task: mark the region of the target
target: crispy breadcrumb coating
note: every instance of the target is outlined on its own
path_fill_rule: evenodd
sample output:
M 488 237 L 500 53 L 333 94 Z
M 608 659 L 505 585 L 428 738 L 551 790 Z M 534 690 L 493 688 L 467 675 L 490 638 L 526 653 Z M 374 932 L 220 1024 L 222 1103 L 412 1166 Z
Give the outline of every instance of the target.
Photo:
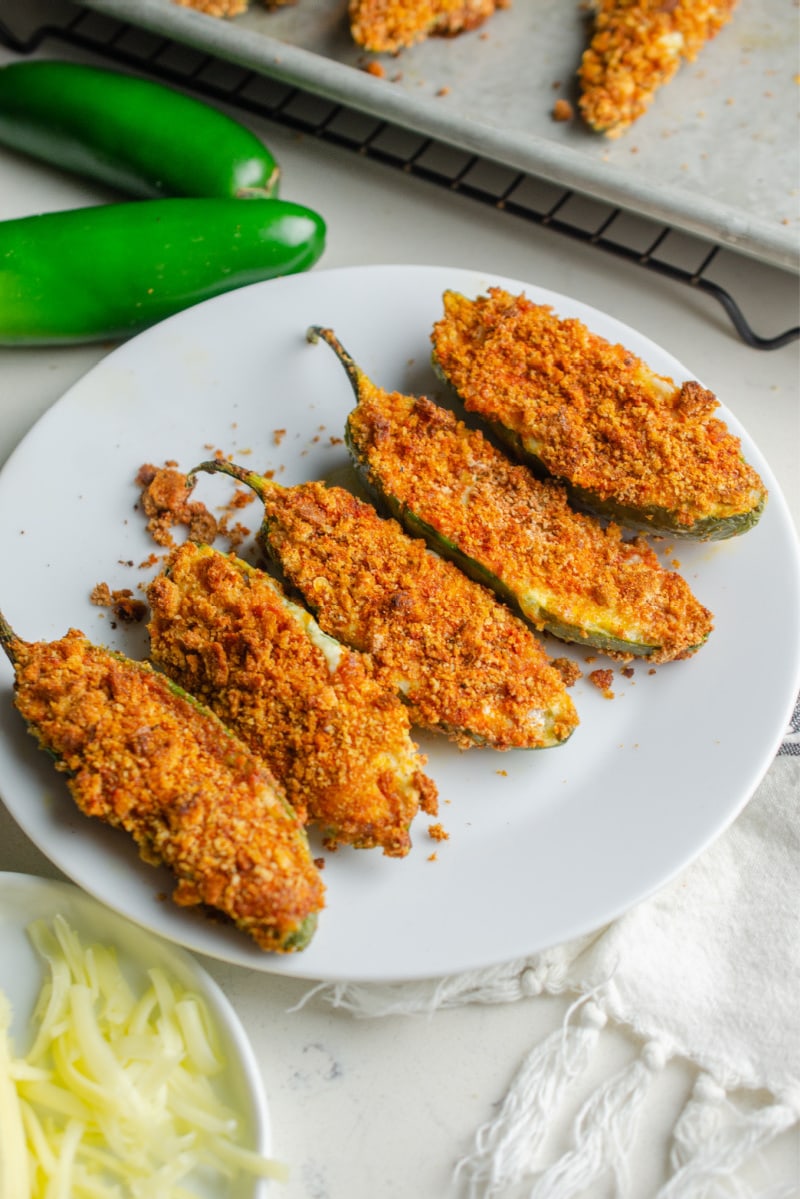
M 171 0 L 178 6 L 190 8 L 210 16 L 220 18 L 230 18 L 247 11 L 249 0 Z
M 737 0 L 594 0 L 594 30 L 589 47 L 584 51 L 578 75 L 581 88 L 579 106 L 583 117 L 592 128 L 613 138 L 618 136 L 645 112 L 652 102 L 656 91 L 673 77 L 683 62 L 693 61 L 707 41 L 713 38 L 732 16 Z
M 189 536 L 198 541 L 213 542 L 218 532 L 218 522 L 205 506 L 190 499 L 191 490 L 187 488 L 186 477 L 174 467 L 158 468 L 151 464 L 143 464 L 138 471 L 135 482 L 141 489 L 141 500 L 143 511 L 148 518 L 147 529 L 157 544 L 167 547 L 176 545 L 171 529 L 181 525 L 185 526 Z
M 171 0 L 177 5 L 194 9 L 207 15 L 218 18 L 231 18 L 247 11 L 249 0 Z M 262 0 L 262 5 L 270 10 L 295 4 L 298 0 Z
M 712 393 L 693 380 L 680 385 L 653 372 L 631 352 L 596 335 L 577 319 L 559 319 L 550 308 L 496 287 L 474 301 L 452 291 L 444 294 L 444 317 L 435 324 L 432 336 L 436 364 L 469 409 L 518 440 L 525 453 L 538 460 L 550 475 L 564 480 L 578 497 L 583 493 L 616 506 L 625 520 L 640 512 L 639 527 L 659 527 L 660 519 L 670 514 L 669 532 L 718 537 L 739 529 L 742 516 L 755 522 L 767 495 L 759 475 L 743 460 L 740 442 L 714 414 L 719 402 Z
M 206 905 L 225 914 L 264 950 L 286 952 L 304 947 L 324 902 L 324 887 L 312 860 L 303 828 L 265 766 L 211 714 L 144 663 L 133 662 L 90 643 L 82 633 L 72 629 L 61 640 L 28 644 L 15 638 L 9 645 L 16 672 L 15 703 L 42 747 L 52 753 L 81 812 L 130 833 L 146 863 L 167 865 L 178 879 L 172 898 L 181 906 Z
M 487 590 L 467 578 L 454 566 L 429 553 L 423 540 L 408 537 L 394 520 L 382 520 L 373 508 L 342 489 L 310 482 L 286 489 L 270 483 L 263 488 L 265 545 L 314 612 L 322 628 L 342 642 L 372 655 L 380 677 L 404 696 L 413 723 L 445 732 L 460 745 L 486 744 L 498 749 L 543 747 L 564 741 L 578 724 L 577 714 L 560 677 L 531 631 Z
M 350 28 L 353 39 L 358 45 L 369 51 L 395 53 L 433 35 L 452 36 L 475 29 L 486 21 L 497 9 L 510 7 L 510 0 L 350 0 L 349 7 Z
M 381 492 L 391 496 L 463 556 L 492 575 L 510 596 L 524 597 L 524 612 L 534 623 L 574 642 L 593 633 L 604 639 L 644 646 L 652 660 L 663 661 L 687 655 L 705 639 L 711 628 L 711 615 L 695 598 L 682 577 L 662 567 L 655 553 L 641 541 L 625 542 L 617 526 L 603 527 L 597 520 L 571 510 L 562 485 L 539 481 L 448 411 L 429 400 L 384 392 L 362 375 L 358 405 L 347 420 L 351 443 Z
M 149 627 L 152 659 L 177 682 L 207 705 L 270 767 L 299 816 L 318 822 L 330 848 L 340 841 L 363 847 L 381 846 L 389 856 L 403 856 L 410 848 L 409 826 L 422 798 L 426 810 L 435 811 L 436 789 L 423 772 L 409 735 L 408 714 L 396 695 L 372 677 L 369 661 L 324 635 L 306 611 L 287 600 L 276 581 L 241 561 L 204 546 L 187 543 L 174 552 L 166 568 L 147 588 L 152 615 Z

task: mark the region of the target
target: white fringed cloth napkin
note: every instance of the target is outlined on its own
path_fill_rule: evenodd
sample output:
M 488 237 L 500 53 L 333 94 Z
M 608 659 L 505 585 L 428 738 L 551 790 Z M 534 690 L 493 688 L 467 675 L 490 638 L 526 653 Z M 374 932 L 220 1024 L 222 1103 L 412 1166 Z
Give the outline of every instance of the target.
M 626 1194 L 627 1160 L 651 1081 L 672 1057 L 682 1057 L 697 1071 L 693 1091 L 672 1131 L 669 1178 L 656 1199 L 694 1199 L 733 1194 L 725 1182 L 751 1155 L 800 1119 L 800 705 L 780 751 L 758 791 L 731 827 L 673 882 L 599 932 L 504 966 L 428 982 L 390 985 L 322 984 L 310 992 L 362 1018 L 420 1013 L 471 1003 L 505 1003 L 545 994 L 575 995 L 562 1027 L 532 1049 L 520 1065 L 495 1118 L 478 1130 L 470 1153 L 456 1167 L 462 1190 L 474 1199 L 565 1199 L 602 1193 Z M 574 1120 L 571 1148 L 553 1158 L 547 1140 L 608 1027 L 627 1029 L 639 1047 L 635 1060 L 591 1093 Z M 771 1191 L 770 1198 L 789 1194 L 784 1187 Z

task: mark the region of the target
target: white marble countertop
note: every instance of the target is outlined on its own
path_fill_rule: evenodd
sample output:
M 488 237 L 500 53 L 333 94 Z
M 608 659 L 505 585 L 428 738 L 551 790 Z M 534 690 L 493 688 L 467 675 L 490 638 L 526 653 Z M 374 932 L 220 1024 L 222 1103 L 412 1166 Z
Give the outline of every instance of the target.
M 524 1053 L 562 1020 L 568 1000 L 547 996 L 503 1006 L 462 1008 L 426 1017 L 356 1020 L 315 999 L 292 1012 L 311 984 L 203 960 L 237 1009 L 258 1056 L 270 1100 L 276 1155 L 291 1164 L 292 1180 L 276 1192 L 288 1199 L 439 1199 L 459 1193 L 450 1185 L 453 1164 L 470 1146 L 475 1130 L 492 1115 Z M 579 298 L 636 327 L 669 350 L 723 399 L 749 432 L 773 468 L 800 529 L 800 414 L 797 343 L 767 354 L 746 347 L 736 337 L 721 309 L 709 298 L 608 256 L 390 169 L 317 142 L 253 121 L 283 165 L 285 197 L 310 203 L 324 212 L 329 228 L 328 248 L 320 266 L 400 262 L 468 267 L 527 280 Z M 0 350 L 0 463 L 57 398 L 109 350 L 103 346 Z M 94 188 L 11 153 L 0 151 L 0 219 L 105 200 Z M 681 1062 L 672 1062 L 658 1079 L 637 1153 L 629 1199 L 649 1199 L 666 1175 L 667 1133 L 692 1084 Z M 730 274 L 759 332 L 778 332 L 797 319 L 797 286 L 793 278 L 753 262 L 731 259 Z M 58 873 L 0 807 L 0 868 L 58 878 Z M 740 1175 L 757 1188 L 797 1180 L 800 1142 L 788 1133 Z M 633 1048 L 622 1035 L 608 1041 L 597 1069 L 628 1060 Z

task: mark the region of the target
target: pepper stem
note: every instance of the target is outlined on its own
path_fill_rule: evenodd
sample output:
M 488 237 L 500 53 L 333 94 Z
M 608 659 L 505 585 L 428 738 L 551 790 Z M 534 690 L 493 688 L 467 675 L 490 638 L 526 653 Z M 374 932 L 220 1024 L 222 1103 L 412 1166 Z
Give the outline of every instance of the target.
M 366 380 L 366 376 L 343 346 L 332 329 L 319 326 L 310 326 L 305 336 L 310 343 L 315 344 L 321 339 L 329 345 L 339 359 L 347 374 L 357 400 L 361 398 L 361 386 Z
M 263 502 L 266 498 L 268 492 L 279 485 L 237 464 L 219 459 L 202 462 L 190 470 L 187 475 L 187 481 L 190 487 L 194 486 L 196 473 L 201 471 L 209 474 L 218 473 L 226 474 L 252 489 Z
M 0 645 L 6 654 L 12 664 L 16 666 L 19 657 L 17 649 L 21 641 L 0 610 Z

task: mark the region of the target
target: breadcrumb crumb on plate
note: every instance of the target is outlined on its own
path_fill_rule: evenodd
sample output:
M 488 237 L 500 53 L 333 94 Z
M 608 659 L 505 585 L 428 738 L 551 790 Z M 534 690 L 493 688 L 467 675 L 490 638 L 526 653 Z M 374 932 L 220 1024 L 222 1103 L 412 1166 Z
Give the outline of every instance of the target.
M 401 861 L 343 846 L 332 856 L 312 842 L 313 857 L 325 856 L 326 910 L 312 945 L 283 961 L 262 953 L 158 897 L 170 883 L 99 826 L 85 837 L 83 821 L 64 799 L 63 784 L 17 721 L 0 718 L 0 790 L 9 813 L 53 863 L 108 905 L 177 942 L 252 969 L 311 979 L 392 979 L 429 977 L 514 959 L 596 928 L 666 882 L 722 832 L 746 803 L 775 755 L 800 684 L 800 558 L 790 516 L 767 463 L 730 410 L 724 416 L 772 494 L 760 524 L 739 540 L 681 546 L 682 571 L 716 617 L 714 634 L 690 660 L 637 668 L 635 687 L 619 682 L 617 700 L 609 702 L 583 677 L 570 690 L 581 724 L 567 744 L 543 753 L 463 751 L 438 737 L 419 736 L 450 837 L 433 865 L 425 815 L 412 823 L 412 851 Z M 230 396 L 236 397 L 237 444 L 251 448 L 254 469 L 278 471 L 289 486 L 344 470 L 348 453 L 325 438 L 299 457 L 320 424 L 339 432 L 352 405 L 351 384 L 323 350 L 304 341 L 309 324 L 329 324 L 381 385 L 410 394 L 436 393 L 438 382 L 427 360 L 428 337 L 447 288 L 474 295 L 495 284 L 582 320 L 610 341 L 623 343 L 660 373 L 681 381 L 690 373 L 667 350 L 597 310 L 524 281 L 441 267 L 370 266 L 317 271 L 265 283 L 198 305 L 111 352 L 46 413 L 0 472 L 0 553 L 5 566 L 1 604 L 9 619 L 45 637 L 58 636 L 69 623 L 102 632 L 116 648 L 144 657 L 147 637 L 141 624 L 110 629 L 88 597 L 100 578 L 113 589 L 131 585 L 131 568 L 114 564 L 145 561 L 152 548 L 133 479 L 139 464 L 174 459 L 186 470 L 207 456 L 205 443 L 233 452 Z M 231 480 L 204 475 L 195 495 L 214 511 L 224 502 Z M 9 713 L 11 668 L 0 662 L 0 710 Z M 30 479 L 58 476 L 58 502 Z M 583 664 L 584 651 L 560 646 L 554 652 Z M 86 443 L 105 447 L 86 472 Z M 280 448 L 270 438 L 275 427 L 288 428 Z M 486 921 L 487 904 L 503 918 Z M 592 669 L 608 665 L 599 653 Z

